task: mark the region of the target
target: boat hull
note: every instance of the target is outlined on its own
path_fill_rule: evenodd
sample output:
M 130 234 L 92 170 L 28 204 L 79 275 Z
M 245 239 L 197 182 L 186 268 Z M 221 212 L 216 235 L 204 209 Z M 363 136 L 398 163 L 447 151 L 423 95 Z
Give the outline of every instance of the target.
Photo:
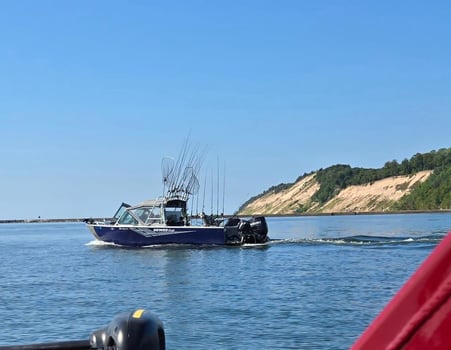
M 163 226 L 159 227 L 139 226 L 124 226 L 108 225 L 88 224 L 89 229 L 98 240 L 123 246 L 132 247 L 139 247 L 152 245 L 175 244 L 218 245 L 222 245 L 226 244 L 224 231 L 224 227 L 209 227 L 187 226 Z

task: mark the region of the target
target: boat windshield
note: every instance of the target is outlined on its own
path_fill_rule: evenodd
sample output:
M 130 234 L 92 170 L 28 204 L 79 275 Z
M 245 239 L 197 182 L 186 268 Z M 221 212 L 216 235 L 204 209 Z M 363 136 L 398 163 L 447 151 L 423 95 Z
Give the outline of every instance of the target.
M 123 213 L 123 214 L 120 218 L 117 223 L 119 224 L 126 225 L 136 225 L 138 224 L 138 220 L 135 220 L 137 219 L 133 217 L 129 211 L 127 211 Z
M 121 217 L 126 210 L 126 209 L 130 207 L 130 205 L 126 203 L 123 202 L 118 209 L 114 215 L 113 218 L 117 220 Z
M 141 207 L 129 210 L 132 211 L 135 217 L 139 218 L 141 222 L 147 225 L 158 224 L 164 223 L 162 222 L 161 213 L 161 209 L 158 205 L 153 207 Z

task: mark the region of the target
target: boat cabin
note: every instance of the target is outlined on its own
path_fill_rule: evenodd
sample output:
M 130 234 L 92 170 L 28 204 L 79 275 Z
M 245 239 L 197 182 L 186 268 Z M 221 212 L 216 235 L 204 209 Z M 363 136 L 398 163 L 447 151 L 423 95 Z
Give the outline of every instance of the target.
M 189 225 L 189 220 L 186 213 L 186 201 L 178 199 L 167 200 L 162 198 L 145 201 L 134 206 L 131 206 L 123 202 L 114 216 L 117 225 L 141 225 L 156 225 L 179 226 Z

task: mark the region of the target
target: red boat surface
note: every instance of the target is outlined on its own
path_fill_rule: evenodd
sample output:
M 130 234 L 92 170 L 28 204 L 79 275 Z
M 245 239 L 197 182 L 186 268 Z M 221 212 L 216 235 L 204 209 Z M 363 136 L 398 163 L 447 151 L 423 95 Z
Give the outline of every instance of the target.
M 434 350 L 451 349 L 451 231 L 448 234 L 426 259 L 353 345 L 351 350 L 388 349 L 401 349 L 405 350 L 420 349 Z

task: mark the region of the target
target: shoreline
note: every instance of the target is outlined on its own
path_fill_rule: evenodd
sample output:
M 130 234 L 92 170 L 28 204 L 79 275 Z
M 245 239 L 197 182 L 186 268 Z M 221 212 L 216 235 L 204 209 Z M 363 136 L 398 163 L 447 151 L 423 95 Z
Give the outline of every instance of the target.
M 225 218 L 236 217 L 241 217 L 243 218 L 255 216 L 274 217 L 304 217 L 327 216 L 338 216 L 371 215 L 388 215 L 411 214 L 431 214 L 436 213 L 447 214 L 451 213 L 451 209 L 438 209 L 436 210 L 419 210 L 397 211 L 384 211 L 362 212 L 343 212 L 321 213 L 305 213 L 283 214 L 263 214 L 241 215 L 224 215 Z M 110 219 L 112 218 L 61 218 L 45 219 L 39 218 L 37 219 L 0 219 L 0 224 L 30 223 L 53 223 L 76 222 L 84 223 L 88 220 L 101 221 Z
M 383 211 L 357 212 L 359 211 L 351 212 L 339 212 L 317 213 L 305 213 L 283 214 L 260 214 L 246 215 L 249 216 L 281 217 L 301 217 L 324 216 L 343 216 L 366 215 L 389 215 L 412 214 L 424 214 L 443 213 L 441 214 L 451 213 L 451 209 L 437 209 L 435 210 L 416 210 L 394 211 Z M 240 216 L 245 217 L 245 215 L 237 215 Z
M 100 221 L 106 219 L 110 219 L 108 218 L 61 218 L 45 219 L 39 218 L 37 219 L 0 219 L 0 224 L 22 223 L 56 223 L 60 222 L 64 223 L 65 222 L 79 222 L 83 223 L 87 221 L 88 220 L 93 220 Z

